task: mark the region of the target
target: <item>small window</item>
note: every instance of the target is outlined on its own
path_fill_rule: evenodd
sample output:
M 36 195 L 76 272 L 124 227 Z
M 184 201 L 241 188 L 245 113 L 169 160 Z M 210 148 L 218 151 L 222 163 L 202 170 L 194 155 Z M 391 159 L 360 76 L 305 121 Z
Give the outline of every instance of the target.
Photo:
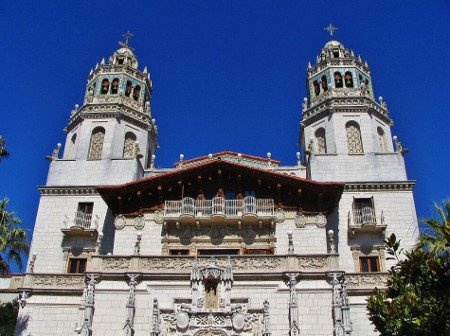
M 334 58 L 339 58 L 339 51 L 337 50 L 333 50 L 333 54 Z
M 360 272 L 380 272 L 379 257 L 375 256 L 369 256 L 367 257 L 361 257 L 359 258 L 360 262 Z
M 343 82 L 341 73 L 337 71 L 337 72 L 334 73 L 335 85 L 336 88 L 342 88 L 343 86 Z
M 83 258 L 71 258 L 70 260 L 69 258 L 68 273 L 84 273 L 86 270 L 87 259 Z
M 83 213 L 86 214 L 92 214 L 93 210 L 93 203 L 91 202 L 83 202 L 78 204 L 78 211 Z
M 171 255 L 189 255 L 189 250 L 187 249 L 172 249 L 174 250 L 170 250 L 169 253 Z
M 344 75 L 345 82 L 345 86 L 347 87 L 351 87 L 355 86 L 353 84 L 353 77 L 351 72 L 350 71 L 346 71 L 348 72 L 345 72 L 345 77 Z
M 119 80 L 120 79 L 116 78 L 114 79 L 113 79 L 111 87 L 111 94 L 117 94 L 118 92 L 119 84 Z
M 239 249 L 202 249 L 197 251 L 198 253 L 198 255 L 239 255 Z
M 274 249 L 272 248 L 268 248 L 264 249 L 260 248 L 261 249 L 253 248 L 246 248 L 245 250 L 244 248 L 243 254 L 248 255 L 273 255 L 274 253 Z
M 323 75 L 321 78 L 321 86 L 323 91 L 327 91 L 328 90 L 328 86 L 327 79 L 326 75 Z
M 141 88 L 138 84 L 137 87 L 136 85 L 133 91 L 133 98 L 135 101 L 139 101 L 140 94 Z
M 320 86 L 318 81 L 316 79 L 313 83 L 314 88 L 314 92 L 317 97 L 320 93 Z
M 127 81 L 126 86 L 125 92 L 125 96 L 129 97 L 131 93 L 132 89 L 132 83 L 131 81 Z
M 87 229 L 91 227 L 93 208 L 93 203 L 87 203 L 82 202 L 84 203 L 79 203 L 78 206 L 77 211 L 75 215 L 75 222 L 74 222 L 77 227 L 85 228 Z
M 109 90 L 109 86 L 110 84 L 108 79 L 103 79 L 101 89 L 101 94 L 107 94 Z
M 373 208 L 373 198 L 356 198 L 354 199 L 353 208 L 356 209 Z
M 117 62 L 119 65 L 123 65 L 124 63 L 124 58 L 122 57 L 117 57 Z

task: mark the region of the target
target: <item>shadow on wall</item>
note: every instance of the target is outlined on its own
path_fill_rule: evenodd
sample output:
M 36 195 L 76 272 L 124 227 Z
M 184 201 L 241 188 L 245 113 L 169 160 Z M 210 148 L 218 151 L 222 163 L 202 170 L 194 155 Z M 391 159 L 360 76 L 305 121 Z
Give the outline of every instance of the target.
M 19 315 L 17 319 L 15 331 L 15 336 L 21 336 L 32 335 L 29 333 L 24 331 L 27 329 L 27 328 L 30 317 L 28 314 L 26 315 Z
M 104 237 L 101 244 L 100 253 L 105 255 L 109 253 L 113 253 L 114 245 L 115 234 L 114 217 L 110 209 L 108 209 L 103 226 L 103 231 Z

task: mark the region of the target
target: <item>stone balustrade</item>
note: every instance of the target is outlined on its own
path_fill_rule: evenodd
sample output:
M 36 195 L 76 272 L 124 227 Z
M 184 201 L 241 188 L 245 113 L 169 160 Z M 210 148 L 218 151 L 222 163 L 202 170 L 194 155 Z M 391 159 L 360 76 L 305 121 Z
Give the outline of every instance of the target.
M 201 219 L 210 218 L 215 216 L 232 219 L 239 219 L 247 216 L 265 218 L 273 218 L 275 214 L 274 202 L 273 199 L 258 199 L 252 196 L 248 196 L 241 199 L 225 199 L 222 197 L 215 197 L 210 200 L 195 200 L 192 198 L 186 197 L 181 200 L 173 200 L 165 201 L 165 206 L 163 215 L 165 219 L 176 219 L 187 216 Z

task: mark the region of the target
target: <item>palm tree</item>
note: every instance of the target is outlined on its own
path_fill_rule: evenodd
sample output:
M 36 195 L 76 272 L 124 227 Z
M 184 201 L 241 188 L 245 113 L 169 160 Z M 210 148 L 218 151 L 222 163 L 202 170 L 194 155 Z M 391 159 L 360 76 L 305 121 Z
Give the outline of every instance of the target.
M 0 162 L 2 158 L 5 158 L 9 156 L 9 152 L 6 150 L 5 145 L 5 140 L 0 134 Z
M 439 215 L 439 219 L 433 218 L 425 218 L 421 221 L 428 226 L 422 232 L 418 245 L 423 248 L 424 248 L 434 255 L 438 256 L 444 253 L 450 253 L 450 199 L 448 199 L 443 201 L 443 207 L 436 203 L 435 204 L 435 208 Z
M 15 216 L 15 213 L 7 211 L 8 199 L 6 198 L 0 200 L 0 274 L 6 274 L 10 273 L 10 262 L 15 263 L 21 270 L 23 265 L 22 256 L 27 253 L 29 249 L 27 241 L 26 231 L 16 226 L 21 223 L 21 220 Z

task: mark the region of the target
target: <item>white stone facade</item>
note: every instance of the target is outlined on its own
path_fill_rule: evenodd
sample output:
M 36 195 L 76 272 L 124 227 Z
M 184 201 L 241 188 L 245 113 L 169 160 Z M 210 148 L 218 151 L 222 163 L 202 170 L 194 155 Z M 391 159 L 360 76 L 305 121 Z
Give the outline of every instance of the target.
M 89 74 L 85 104 L 71 113 L 63 157 L 52 157 L 46 186 L 40 187 L 41 195 L 30 255 L 28 273 L 10 280 L 22 297 L 16 335 L 108 335 L 195 336 L 376 335 L 367 317 L 365 301 L 375 287 L 383 287 L 391 262 L 386 260 L 383 239 L 394 232 L 408 249 L 416 242 L 418 226 L 412 190 L 415 183 L 407 179 L 402 144 L 391 142 L 391 122 L 385 102 L 374 100 L 369 68 L 336 41 L 330 41 L 321 52 L 317 64 L 309 68 L 307 80 L 310 92 L 304 102 L 301 135 L 304 158 L 293 167 L 281 166 L 279 161 L 226 152 L 181 162 L 173 169 L 155 169 L 153 153 L 157 146 L 155 121 L 151 118 L 150 102 L 152 85 L 146 69 L 139 71 L 133 51 L 123 47 Z M 357 123 L 361 139 L 359 153 L 349 153 L 347 122 Z M 89 159 L 92 133 L 99 127 L 103 128 L 101 159 Z M 193 181 L 193 176 L 202 190 L 179 180 Z M 345 83 L 340 86 L 338 71 L 342 73 Z M 184 198 L 172 198 L 180 190 Z M 138 144 L 132 152 L 134 138 Z M 215 178 L 218 184 L 210 188 Z

